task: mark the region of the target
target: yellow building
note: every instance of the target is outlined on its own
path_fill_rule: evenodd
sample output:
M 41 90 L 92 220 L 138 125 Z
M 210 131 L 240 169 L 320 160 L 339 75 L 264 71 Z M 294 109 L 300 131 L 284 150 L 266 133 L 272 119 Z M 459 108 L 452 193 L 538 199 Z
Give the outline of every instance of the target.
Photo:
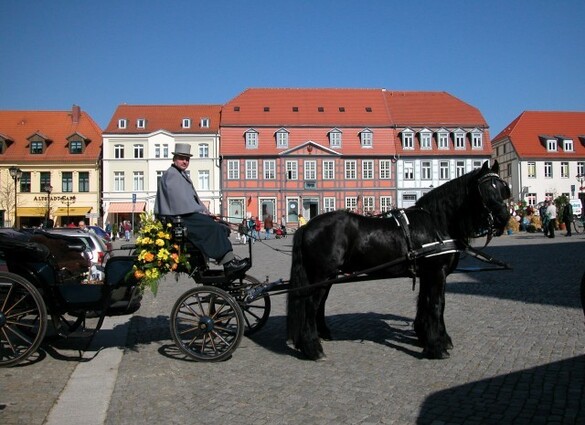
M 0 111 L 0 226 L 5 227 L 15 226 L 22 227 L 44 226 L 48 225 L 63 226 L 83 220 L 92 224 L 98 224 L 101 216 L 100 205 L 101 181 L 100 163 L 102 139 L 101 130 L 94 120 L 78 106 L 74 105 L 71 111 Z

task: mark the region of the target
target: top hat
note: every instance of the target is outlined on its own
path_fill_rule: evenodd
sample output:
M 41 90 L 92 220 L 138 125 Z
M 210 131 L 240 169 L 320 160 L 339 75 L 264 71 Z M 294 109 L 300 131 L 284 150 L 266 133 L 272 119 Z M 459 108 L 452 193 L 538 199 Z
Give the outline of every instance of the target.
M 173 154 L 172 155 L 191 157 L 193 156 L 190 152 L 191 147 L 189 144 L 181 143 L 177 143 L 175 146 L 175 151 L 171 153 Z

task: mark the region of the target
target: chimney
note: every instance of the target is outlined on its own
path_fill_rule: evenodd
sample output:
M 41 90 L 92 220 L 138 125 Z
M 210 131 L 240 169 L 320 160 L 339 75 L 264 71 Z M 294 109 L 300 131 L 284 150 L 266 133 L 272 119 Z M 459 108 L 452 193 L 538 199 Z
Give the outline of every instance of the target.
M 81 111 L 79 106 L 77 105 L 73 105 L 72 108 L 72 122 L 75 124 L 79 123 L 80 115 Z

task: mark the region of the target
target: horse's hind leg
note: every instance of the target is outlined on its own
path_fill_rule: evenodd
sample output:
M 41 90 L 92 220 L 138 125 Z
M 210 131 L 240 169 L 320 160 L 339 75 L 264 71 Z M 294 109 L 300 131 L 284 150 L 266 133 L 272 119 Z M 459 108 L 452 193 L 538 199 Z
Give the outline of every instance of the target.
M 434 270 L 426 271 L 420 277 L 420 289 L 417 306 L 417 313 L 414 324 L 415 331 L 423 348 L 423 352 L 426 357 L 434 359 L 449 358 L 448 349 L 452 347 L 451 339 L 446 330 L 443 317 L 445 302 L 445 292 L 446 274 L 442 267 Z
M 309 295 L 305 294 L 289 294 L 289 329 L 295 329 L 291 336 L 295 347 L 307 358 L 311 360 L 317 360 L 325 357 L 319 337 L 317 327 L 317 313 L 319 306 L 320 294 L 314 293 Z
M 331 332 L 325 321 L 325 305 L 331 286 L 329 284 L 323 292 L 319 304 L 316 317 L 316 324 L 318 332 L 319 337 L 326 340 L 331 340 Z

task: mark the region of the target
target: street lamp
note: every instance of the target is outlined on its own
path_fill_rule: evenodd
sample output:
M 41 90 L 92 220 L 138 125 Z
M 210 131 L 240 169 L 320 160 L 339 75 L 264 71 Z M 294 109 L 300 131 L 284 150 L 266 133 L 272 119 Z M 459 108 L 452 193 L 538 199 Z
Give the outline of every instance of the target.
M 18 218 L 17 209 L 17 184 L 22 175 L 22 170 L 15 166 L 13 166 L 9 168 L 10 177 L 11 176 L 14 180 L 15 204 L 14 209 L 14 220 L 13 227 L 17 229 L 17 222 Z
M 75 203 L 75 199 L 68 198 L 66 201 L 64 201 L 67 207 L 67 224 L 69 224 L 70 220 L 70 205 L 74 203 Z M 61 224 L 62 226 L 64 225 L 62 224 Z
M 43 189 L 47 194 L 47 210 L 45 222 L 45 228 L 49 227 L 50 207 L 50 195 L 52 191 L 53 187 L 49 184 L 45 184 L 44 188 Z

